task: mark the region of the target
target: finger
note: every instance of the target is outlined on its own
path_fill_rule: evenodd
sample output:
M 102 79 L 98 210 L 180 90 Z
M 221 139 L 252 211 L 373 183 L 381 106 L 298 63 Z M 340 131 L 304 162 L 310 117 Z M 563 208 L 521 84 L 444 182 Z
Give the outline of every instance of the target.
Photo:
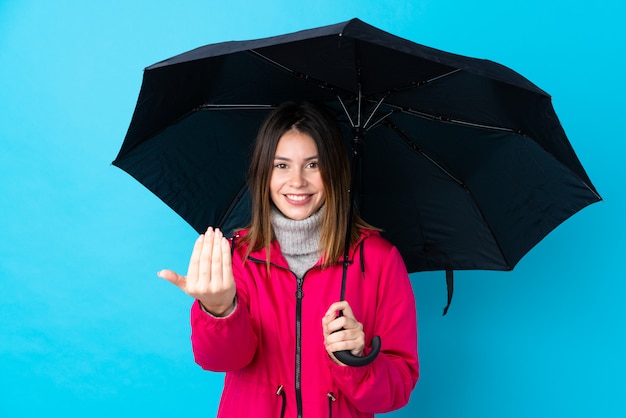
M 364 347 L 364 333 L 360 324 L 357 328 L 340 330 L 340 331 L 325 336 L 325 346 L 328 352 L 332 352 L 344 350 L 349 350 L 356 355 L 360 355 Z
M 362 332 L 362 328 L 363 328 L 361 323 L 353 319 L 345 317 L 340 317 L 329 323 L 327 328 L 330 333 L 335 333 L 336 331 L 345 330 L 351 333 L 358 333 Z
M 351 307 L 347 301 L 344 301 L 340 303 L 342 303 L 342 307 L 343 315 L 348 318 L 354 319 L 355 320 L 356 319 L 354 315 Z
M 328 323 L 327 328 L 329 333 L 334 333 L 342 329 L 346 328 L 346 318 L 344 317 L 333 317 L 333 319 Z
M 221 242 L 222 270 L 223 268 L 222 274 L 223 278 L 230 283 L 234 281 L 232 269 L 232 263 L 231 248 L 228 239 L 223 238 Z
M 184 290 L 186 284 L 186 280 L 185 276 L 182 276 L 171 270 L 164 269 L 158 272 L 157 275 L 162 278 L 170 282 L 180 288 Z
M 204 234 L 201 234 L 197 239 L 194 244 L 188 268 L 187 278 L 195 283 L 198 277 L 200 257 L 204 240 Z
M 335 332 L 339 330 L 345 326 L 345 320 L 344 316 L 338 316 L 338 313 L 343 311 L 346 307 L 350 307 L 346 301 L 339 301 L 331 304 L 324 316 L 322 320 L 323 325 L 325 330 L 329 333 Z M 350 309 L 350 315 L 352 312 Z
M 331 304 L 326 313 L 325 314 L 325 318 L 333 318 L 333 319 L 337 317 L 340 311 L 339 306 L 340 306 L 340 302 L 336 302 L 332 304 Z
M 355 340 L 342 340 L 334 342 L 327 342 L 326 347 L 327 352 L 332 353 L 339 351 L 349 350 L 350 351 L 357 349 L 357 344 Z
M 325 334 L 330 332 L 328 329 L 329 325 L 332 321 L 336 319 L 335 315 L 333 314 L 326 313 L 322 318 L 322 323 L 323 329 Z
M 211 281 L 213 286 L 218 286 L 222 288 L 223 275 L 222 256 L 222 251 L 221 240 L 223 239 L 223 235 L 219 229 L 215 229 L 213 237 L 212 251 L 211 258 Z
M 323 334 L 325 338 L 334 332 L 338 330 L 336 329 L 331 328 L 330 324 L 335 320 L 335 316 L 333 314 L 331 317 L 327 316 L 323 317 L 322 322 Z
M 330 305 L 327 311 L 326 315 L 333 315 L 337 316 L 337 312 L 341 311 L 343 315 L 351 318 L 355 318 L 352 309 L 347 301 L 339 301 Z
M 349 348 L 351 350 L 358 347 L 362 343 L 363 339 L 360 332 L 356 330 L 342 330 L 326 336 L 325 341 L 325 345 L 332 348 L 332 351 L 340 350 Z
M 211 280 L 212 257 L 214 236 L 214 232 L 213 228 L 209 227 L 206 232 L 203 242 L 202 248 L 200 253 L 200 257 L 198 271 L 198 286 L 205 287 L 209 285 Z

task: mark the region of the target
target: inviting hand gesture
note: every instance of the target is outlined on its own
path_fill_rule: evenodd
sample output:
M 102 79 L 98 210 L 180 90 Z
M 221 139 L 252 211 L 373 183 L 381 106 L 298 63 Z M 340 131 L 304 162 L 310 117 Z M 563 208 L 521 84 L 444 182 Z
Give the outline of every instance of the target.
M 333 354 L 334 352 L 348 350 L 355 356 L 361 356 L 365 344 L 364 340 L 365 336 L 362 324 L 356 320 L 350 306 L 347 301 L 340 301 L 332 304 L 327 311 L 322 320 L 325 347 L 330 357 L 335 363 L 343 365 Z M 336 316 L 338 311 L 342 311 L 343 315 L 339 317 Z
M 234 310 L 234 300 L 236 293 L 236 288 L 233 276 L 231 260 L 231 251 L 229 243 L 220 230 L 209 227 L 205 234 L 200 235 L 195 243 L 189 264 L 187 276 L 182 276 L 171 270 L 162 270 L 157 275 L 171 282 L 190 296 L 198 300 L 207 311 L 215 316 L 226 316 Z

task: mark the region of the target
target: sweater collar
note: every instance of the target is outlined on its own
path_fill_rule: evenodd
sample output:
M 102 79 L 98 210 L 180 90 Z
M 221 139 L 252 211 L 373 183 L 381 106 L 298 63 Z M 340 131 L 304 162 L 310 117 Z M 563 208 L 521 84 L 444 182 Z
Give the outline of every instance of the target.
M 322 219 L 323 213 L 323 207 L 308 218 L 301 220 L 295 220 L 285 217 L 277 208 L 273 207 L 270 218 L 276 239 L 278 242 L 283 253 L 288 256 L 296 256 L 315 253 L 318 253 Z

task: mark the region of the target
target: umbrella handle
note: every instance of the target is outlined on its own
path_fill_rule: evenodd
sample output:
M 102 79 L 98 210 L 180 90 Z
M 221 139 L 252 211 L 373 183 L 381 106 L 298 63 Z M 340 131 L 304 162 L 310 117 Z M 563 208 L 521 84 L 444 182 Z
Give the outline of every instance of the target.
M 346 350 L 338 351 L 333 353 L 336 358 L 341 362 L 347 365 L 352 366 L 358 366 L 358 367 L 367 365 L 374 361 L 380 351 L 381 345 L 381 341 L 379 336 L 374 336 L 371 343 L 372 345 L 372 351 L 365 356 L 361 357 L 357 357 L 350 352 L 350 350 Z

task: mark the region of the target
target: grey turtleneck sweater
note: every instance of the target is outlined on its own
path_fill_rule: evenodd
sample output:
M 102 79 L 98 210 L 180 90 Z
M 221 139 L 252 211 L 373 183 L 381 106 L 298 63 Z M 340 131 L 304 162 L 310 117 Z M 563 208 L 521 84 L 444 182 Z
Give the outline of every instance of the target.
M 280 245 L 282 253 L 286 260 L 291 271 L 295 273 L 298 278 L 302 278 L 306 271 L 314 265 L 320 258 L 319 244 L 323 207 L 314 214 L 303 220 L 295 220 L 285 217 L 277 208 L 272 208 L 271 221 L 277 241 Z

